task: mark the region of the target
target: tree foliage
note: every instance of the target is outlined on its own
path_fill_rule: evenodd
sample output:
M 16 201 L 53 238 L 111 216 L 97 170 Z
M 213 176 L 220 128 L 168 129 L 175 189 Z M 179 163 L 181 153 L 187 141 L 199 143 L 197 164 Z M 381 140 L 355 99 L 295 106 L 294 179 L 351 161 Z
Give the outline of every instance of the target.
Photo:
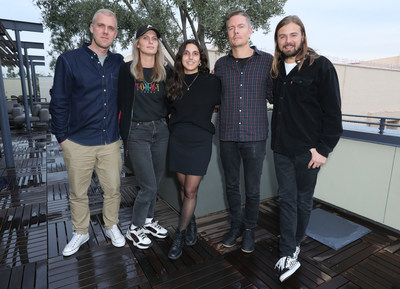
M 89 27 L 93 15 L 99 8 L 108 8 L 117 14 L 119 30 L 117 41 L 123 49 L 130 47 L 138 27 L 145 24 L 151 24 L 161 31 L 163 45 L 174 60 L 176 48 L 185 40 L 189 38 L 196 38 L 207 51 L 206 43 L 216 46 L 221 53 L 230 47 L 226 36 L 225 17 L 229 12 L 240 9 L 246 10 L 252 19 L 253 30 L 261 29 L 266 33 L 270 31 L 269 22 L 270 17 L 283 14 L 283 6 L 287 0 L 32 0 L 41 10 L 44 24 L 51 32 L 51 41 L 52 49 L 49 53 L 54 59 L 61 53 L 81 46 L 83 42 L 90 42 L 91 37 Z

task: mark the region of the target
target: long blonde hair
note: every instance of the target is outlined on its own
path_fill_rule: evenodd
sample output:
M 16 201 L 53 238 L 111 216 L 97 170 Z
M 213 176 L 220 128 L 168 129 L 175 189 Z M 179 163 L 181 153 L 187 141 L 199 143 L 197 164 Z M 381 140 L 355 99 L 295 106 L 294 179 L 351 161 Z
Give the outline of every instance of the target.
M 157 38 L 158 44 L 157 52 L 155 56 L 155 63 L 153 69 L 153 73 L 151 81 L 154 82 L 161 82 L 166 80 L 166 71 L 164 65 L 164 54 L 161 46 L 161 42 Z M 140 37 L 135 39 L 133 43 L 132 52 L 132 58 L 133 60 L 130 67 L 130 70 L 135 79 L 139 81 L 144 81 L 143 68 L 140 59 L 140 51 L 138 45 Z
M 300 70 L 305 60 L 309 57 L 310 61 L 309 65 L 312 65 L 315 59 L 319 57 L 319 56 L 312 48 L 308 47 L 306 34 L 304 25 L 298 16 L 294 15 L 290 15 L 282 19 L 278 24 L 275 30 L 274 38 L 275 44 L 275 51 L 272 65 L 271 70 L 271 77 L 275 79 L 278 75 L 278 68 L 280 61 L 284 60 L 282 53 L 279 48 L 278 41 L 278 31 L 284 26 L 291 23 L 297 24 L 300 28 L 301 33 L 303 37 L 302 45 L 299 52 L 296 56 L 295 60 L 298 65 L 298 70 Z

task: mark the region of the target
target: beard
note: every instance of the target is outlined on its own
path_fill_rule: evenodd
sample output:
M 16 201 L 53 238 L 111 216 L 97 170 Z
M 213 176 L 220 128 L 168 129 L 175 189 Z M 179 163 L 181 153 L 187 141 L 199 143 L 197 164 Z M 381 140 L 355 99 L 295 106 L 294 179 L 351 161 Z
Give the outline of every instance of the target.
M 297 49 L 293 50 L 294 51 L 287 52 L 283 50 L 280 50 L 282 57 L 285 59 L 292 57 L 297 56 L 302 49 L 303 47 L 303 41 L 301 41 L 301 42 Z

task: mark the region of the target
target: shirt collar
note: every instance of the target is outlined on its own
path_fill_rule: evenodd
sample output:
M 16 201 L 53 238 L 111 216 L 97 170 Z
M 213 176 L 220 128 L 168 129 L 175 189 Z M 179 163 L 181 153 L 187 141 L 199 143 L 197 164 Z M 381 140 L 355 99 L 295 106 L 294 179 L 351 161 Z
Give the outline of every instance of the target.
M 258 47 L 254 46 L 249 47 L 252 48 L 254 50 L 254 54 L 261 55 L 261 51 L 256 48 Z M 233 58 L 234 58 L 232 52 L 232 48 L 230 51 L 229 49 L 228 56 L 229 56 Z
M 94 56 L 98 57 L 98 56 L 95 52 L 88 48 L 88 45 L 89 47 L 90 43 L 84 43 L 82 46 L 82 47 L 84 50 L 85 51 L 91 56 Z M 106 55 L 108 56 L 111 53 L 110 50 L 108 50 Z

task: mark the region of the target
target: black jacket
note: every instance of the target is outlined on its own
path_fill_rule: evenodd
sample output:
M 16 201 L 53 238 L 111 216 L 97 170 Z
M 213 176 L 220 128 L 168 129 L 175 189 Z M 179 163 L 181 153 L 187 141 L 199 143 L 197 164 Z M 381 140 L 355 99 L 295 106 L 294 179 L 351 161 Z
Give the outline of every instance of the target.
M 132 120 L 132 107 L 134 98 L 135 84 L 135 80 L 133 76 L 130 71 L 130 66 L 132 62 L 131 61 L 121 65 L 119 73 L 118 86 L 118 101 L 119 123 L 120 135 L 125 145 L 128 138 L 131 120 Z M 168 65 L 166 68 L 168 78 L 171 73 L 171 70 Z
M 273 101 L 274 105 L 271 125 L 272 131 L 271 147 L 276 152 L 291 156 L 302 154 L 312 148 L 316 148 L 317 152 L 326 157 L 333 149 L 336 145 L 342 133 L 341 103 L 338 79 L 334 65 L 326 58 L 321 56 L 309 67 L 309 60 L 305 60 L 299 72 L 297 66 L 292 69 L 290 73 L 286 75 L 285 67 L 283 61 L 279 64 L 279 76 L 274 80 L 273 93 Z

